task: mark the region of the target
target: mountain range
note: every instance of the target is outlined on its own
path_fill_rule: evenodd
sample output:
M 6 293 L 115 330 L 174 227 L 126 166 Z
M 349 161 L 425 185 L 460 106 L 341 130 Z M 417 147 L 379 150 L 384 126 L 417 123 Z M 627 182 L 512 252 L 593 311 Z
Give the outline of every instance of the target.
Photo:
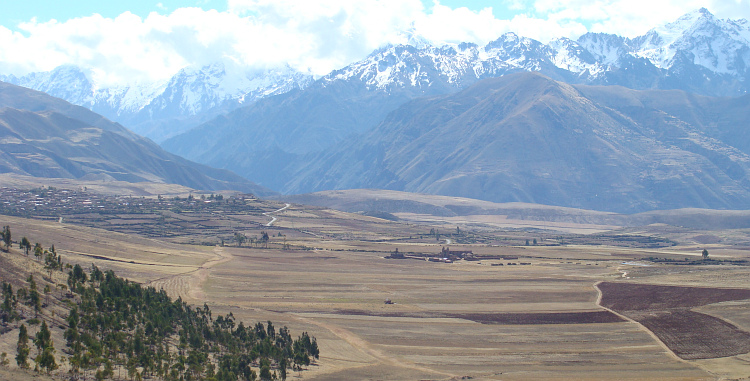
M 206 164 L 232 170 L 265 186 L 285 192 L 303 190 L 288 183 L 300 181 L 283 172 L 287 163 L 308 163 L 312 155 L 336 145 L 346 137 L 369 131 L 406 101 L 420 97 L 454 93 L 483 79 L 530 71 L 539 72 L 553 79 L 575 84 L 618 85 L 634 89 L 679 89 L 710 96 L 739 96 L 747 92 L 746 78 L 750 67 L 750 26 L 746 20 L 719 20 L 703 8 L 664 26 L 649 31 L 646 35 L 633 39 L 604 34 L 585 34 L 577 40 L 559 39 L 546 44 L 509 33 L 482 47 L 472 44 L 438 47 L 427 44 L 389 46 L 375 52 L 365 59 L 333 72 L 315 81 L 304 89 L 264 99 L 216 118 L 183 134 L 161 143 L 169 151 Z
M 167 183 L 183 185 L 195 189 L 210 191 L 217 190 L 236 190 L 263 195 L 274 193 L 226 170 L 216 169 L 192 162 L 167 152 L 151 141 L 85 108 L 74 105 L 44 93 L 5 83 L 0 82 L 0 173 L 11 173 L 37 177 L 111 181 Z
M 750 23 L 746 20 L 720 20 L 704 8 L 685 15 L 672 23 L 655 28 L 644 35 L 633 39 L 602 33 L 586 33 L 575 41 L 565 38 L 555 39 L 546 44 L 509 33 L 482 47 L 469 43 L 435 46 L 418 36 L 410 39 L 410 45 L 384 47 L 361 61 L 356 62 L 321 79 L 330 85 L 332 81 L 360 80 L 372 91 L 391 93 L 408 87 L 412 95 L 426 95 L 456 91 L 482 78 L 495 77 L 517 71 L 539 71 L 554 79 L 574 83 L 618 85 L 639 89 L 681 89 L 705 95 L 732 96 L 745 94 L 748 90 L 747 77 L 750 66 Z M 0 80 L 41 91 L 88 108 L 159 143 L 232 110 L 251 105 L 257 100 L 308 87 L 313 81 L 313 76 L 285 66 L 263 69 L 249 68 L 225 59 L 203 67 L 186 67 L 166 81 L 105 87 L 92 80 L 89 70 L 69 65 L 59 67 L 49 72 L 38 72 L 19 77 L 0 74 Z
M 250 70 L 230 62 L 217 62 L 200 68 L 188 67 L 181 70 L 167 81 L 107 87 L 101 86 L 92 80 L 88 71 L 74 65 L 63 65 L 49 72 L 36 72 L 20 77 L 0 75 L 2 81 L 37 90 L 87 108 L 108 118 L 125 125 L 134 132 L 158 142 L 186 131 L 223 113 L 263 98 L 306 86 L 312 79 L 311 75 L 298 72 L 288 67 L 282 67 L 264 70 Z
M 349 138 L 295 166 L 286 168 L 288 181 L 282 191 L 289 194 L 335 189 L 373 188 L 472 198 L 496 202 L 523 202 L 617 212 L 637 212 L 656 209 L 673 209 L 687 206 L 718 209 L 750 207 L 750 147 L 746 130 L 738 127 L 750 121 L 750 96 L 735 98 L 705 97 L 677 90 L 633 90 L 617 86 L 568 85 L 536 73 L 517 73 L 501 77 L 483 80 L 458 93 L 416 99 L 401 106 L 376 127 L 359 136 Z
M 76 75 L 33 74 L 8 80 L 46 91 L 91 108 L 110 107 L 101 112 L 157 140 L 168 151 L 210 166 L 229 169 L 262 185 L 288 194 L 331 189 L 374 187 L 478 198 L 495 202 L 522 201 L 622 212 L 679 207 L 747 208 L 747 139 L 740 127 L 747 121 L 747 78 L 750 73 L 750 23 L 746 20 L 721 20 L 702 8 L 636 38 L 590 32 L 575 40 L 563 38 L 544 43 L 508 32 L 484 46 L 466 43 L 436 47 L 417 38 L 412 45 L 385 46 L 359 61 L 317 79 L 285 68 L 252 74 L 218 64 L 191 71 L 187 68 L 167 83 L 118 90 L 100 89 Z M 78 68 L 64 67 L 56 71 L 75 73 Z M 100 94 L 125 94 L 120 99 Z M 542 75 L 519 75 L 531 71 Z

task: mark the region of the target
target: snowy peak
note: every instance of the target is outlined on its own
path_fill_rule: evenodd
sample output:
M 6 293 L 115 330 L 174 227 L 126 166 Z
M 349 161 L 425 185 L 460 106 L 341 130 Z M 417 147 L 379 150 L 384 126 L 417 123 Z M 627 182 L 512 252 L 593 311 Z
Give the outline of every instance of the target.
M 572 77 L 585 73 L 599 73 L 603 68 L 586 48 L 577 42 L 569 39 L 558 39 L 547 45 L 535 40 L 519 36 L 513 33 L 507 33 L 483 47 L 470 43 L 464 43 L 439 47 L 427 46 L 420 48 L 409 45 L 390 45 L 375 51 L 369 56 L 342 69 L 335 71 L 322 79 L 324 83 L 353 80 L 362 81 L 368 88 L 382 90 L 388 92 L 394 88 L 416 88 L 426 92 L 443 92 L 448 89 L 460 89 L 484 78 L 501 76 L 507 73 L 518 71 L 544 71 L 551 72 L 560 69 L 573 73 Z
M 628 41 L 626 38 L 612 34 L 598 33 L 587 33 L 578 38 L 577 42 L 581 47 L 587 50 L 595 60 L 605 66 L 610 66 L 617 65 L 620 58 L 629 53 Z
M 248 70 L 234 63 L 218 62 L 198 68 L 185 68 L 179 71 L 168 83 L 163 92 L 153 99 L 148 108 L 149 112 L 154 113 L 165 111 L 176 115 L 193 116 L 222 106 L 229 102 L 233 102 L 238 105 L 243 103 L 279 93 L 306 86 L 312 79 L 311 75 L 298 72 L 287 66 L 273 69 L 257 70 Z
M 647 58 L 658 67 L 666 69 L 672 66 L 676 55 L 681 54 L 691 58 L 694 64 L 719 74 L 727 74 L 744 76 L 750 64 L 750 57 L 746 52 L 750 45 L 750 26 L 746 20 L 722 20 L 717 18 L 706 9 L 702 8 L 696 11 L 686 14 L 674 22 L 652 29 L 647 34 L 632 41 L 633 52 L 636 56 Z
M 464 88 L 479 80 L 521 71 L 540 72 L 554 79 L 576 83 L 609 84 L 641 89 L 661 88 L 680 89 L 707 95 L 740 95 L 750 90 L 746 80 L 750 74 L 750 23 L 746 20 L 720 20 L 703 7 L 667 24 L 654 28 L 644 35 L 633 39 L 602 33 L 586 33 L 575 41 L 565 38 L 553 40 L 547 44 L 512 33 L 506 33 L 484 46 L 468 43 L 434 46 L 412 29 L 403 32 L 398 39 L 402 44 L 385 46 L 361 60 L 331 73 L 315 82 L 312 75 L 283 66 L 272 68 L 249 68 L 243 64 L 227 59 L 200 67 L 186 67 L 166 81 L 115 87 L 98 86 L 86 70 L 73 66 L 62 66 L 49 72 L 29 74 L 20 78 L 9 76 L 0 79 L 47 93 L 93 110 L 157 141 L 203 123 L 221 114 L 264 98 L 309 86 L 326 86 L 332 82 L 347 81 L 370 90 L 393 94 L 395 90 L 407 90 L 410 96 L 447 93 Z
M 93 85 L 86 73 L 79 67 L 72 65 L 64 65 L 58 67 L 51 71 L 34 73 L 18 78 L 8 78 L 11 83 L 44 92 L 53 96 L 64 99 L 79 105 L 90 106 L 94 98 L 93 89 Z
M 234 63 L 218 62 L 206 66 L 184 68 L 167 81 L 111 87 L 102 87 L 91 81 L 85 70 L 73 65 L 65 65 L 48 72 L 32 73 L 19 78 L 10 76 L 0 78 L 11 83 L 47 93 L 51 95 L 88 108 L 109 118 L 120 122 L 141 134 L 158 141 L 179 131 L 163 131 L 164 127 L 182 130 L 195 126 L 185 122 L 186 118 L 204 114 L 208 117 L 217 115 L 227 107 L 234 107 L 268 96 L 307 86 L 312 80 L 312 75 L 298 72 L 287 66 L 273 69 L 251 70 Z M 168 122 L 179 118 L 180 123 Z
M 547 44 L 512 33 L 507 33 L 483 47 L 468 43 L 448 45 L 438 47 L 424 44 L 387 46 L 376 51 L 366 58 L 334 72 L 324 78 L 323 82 L 355 80 L 360 81 L 370 88 L 390 92 L 394 87 L 419 89 L 423 92 L 462 88 L 480 79 L 499 76 L 516 71 L 536 71 L 561 80 L 605 84 L 615 84 L 637 88 L 651 88 L 660 86 L 683 89 L 711 95 L 729 95 L 747 88 L 743 81 L 750 67 L 750 24 L 745 20 L 720 20 L 703 8 L 680 17 L 677 21 L 653 29 L 644 35 L 633 39 L 602 33 L 586 33 L 576 41 L 566 38 L 553 40 Z M 722 93 L 719 81 L 702 91 L 701 84 L 691 84 L 699 77 L 703 77 L 702 81 L 711 82 L 710 76 L 727 76 L 738 77 L 740 85 L 736 85 Z M 668 80 L 658 79 L 671 75 Z M 726 77 L 721 81 L 732 81 Z
M 557 67 L 575 73 L 582 73 L 588 71 L 590 75 L 594 73 L 598 73 L 602 70 L 602 66 L 597 58 L 592 55 L 592 53 L 581 44 L 567 38 L 561 38 L 550 42 L 549 45 L 551 49 L 551 59 L 553 64 Z

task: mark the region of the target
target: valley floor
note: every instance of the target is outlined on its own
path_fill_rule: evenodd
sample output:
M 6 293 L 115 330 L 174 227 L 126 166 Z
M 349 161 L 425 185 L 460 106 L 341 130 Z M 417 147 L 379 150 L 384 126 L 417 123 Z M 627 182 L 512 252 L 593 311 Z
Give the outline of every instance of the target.
M 308 332 L 319 340 L 321 359 L 304 372 L 289 374 L 295 379 L 322 380 L 378 379 L 387 380 L 420 379 L 430 380 L 471 379 L 479 380 L 548 379 L 648 379 L 681 380 L 738 379 L 750 377 L 750 353 L 717 358 L 685 359 L 677 355 L 631 313 L 611 313 L 601 306 L 597 282 L 750 289 L 750 267 L 725 264 L 718 259 L 750 260 L 750 250 L 734 245 L 713 244 L 709 249 L 717 261 L 710 265 L 679 265 L 646 261 L 648 257 L 672 258 L 699 257 L 701 249 L 693 244 L 652 248 L 622 247 L 610 245 L 545 245 L 557 241 L 551 237 L 541 238 L 538 246 L 524 246 L 523 237 L 534 238 L 539 232 L 511 232 L 508 245 L 452 243 L 451 250 L 471 250 L 479 260 L 457 260 L 450 263 L 428 261 L 423 258 L 386 259 L 393 251 L 438 255 L 446 241 L 428 237 L 429 227 L 295 205 L 289 207 L 277 203 L 264 206 L 242 226 L 248 236 L 266 230 L 271 237 L 271 245 L 231 246 L 188 244 L 187 237 L 151 238 L 65 223 L 0 216 L 2 225 L 10 225 L 16 237 L 35 237 L 46 247 L 53 243 L 65 261 L 115 270 L 119 275 L 154 286 L 195 305 L 209 304 L 217 313 L 232 312 L 240 321 L 273 321 L 276 326 L 287 326 L 294 332 Z M 740 332 L 750 332 L 750 298 L 701 304 L 685 309 L 728 322 Z M 0 350 L 13 354 L 17 333 L 1 335 Z M 4 370 L 0 377 L 16 378 Z

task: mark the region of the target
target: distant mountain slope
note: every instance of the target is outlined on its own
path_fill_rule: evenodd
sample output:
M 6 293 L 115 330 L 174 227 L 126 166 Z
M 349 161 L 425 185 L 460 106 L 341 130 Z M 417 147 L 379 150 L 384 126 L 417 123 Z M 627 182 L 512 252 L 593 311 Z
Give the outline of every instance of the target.
M 272 192 L 226 170 L 219 170 L 191 162 L 164 151 L 154 143 L 131 132 L 120 125 L 112 122 L 82 107 L 73 105 L 40 92 L 0 82 L 0 173 L 12 173 L 40 177 L 106 180 L 110 179 L 131 182 L 155 182 L 181 184 L 195 189 L 208 190 L 232 189 L 266 195 Z
M 666 224 L 679 227 L 702 230 L 739 229 L 750 228 L 750 210 L 728 210 L 684 209 L 655 211 L 633 214 L 625 214 L 524 203 L 498 203 L 466 198 L 411 193 L 389 190 L 367 189 L 351 189 L 347 190 L 324 191 L 307 194 L 274 196 L 270 198 L 295 203 L 331 208 L 351 213 L 373 211 L 391 213 L 403 213 L 443 217 L 470 216 L 502 216 L 511 221 L 536 221 L 550 223 L 564 223 L 597 225 L 615 227 L 634 227 L 655 224 Z M 554 225 L 539 224 L 541 228 L 555 229 Z M 476 218 L 476 223 L 481 224 L 484 219 Z
M 534 73 L 520 73 L 482 81 L 458 93 L 411 101 L 389 115 L 383 123 L 360 136 L 348 139 L 290 170 L 284 193 L 304 193 L 329 189 L 375 188 L 465 197 L 496 202 L 524 202 L 629 213 L 657 209 L 674 209 L 687 207 L 740 209 L 750 207 L 750 153 L 737 136 L 736 127 L 750 121 L 749 95 L 741 100 L 702 97 L 678 91 L 638 91 L 615 87 L 572 86 Z
M 221 114 L 259 99 L 306 86 L 312 79 L 311 75 L 298 72 L 288 67 L 264 70 L 248 70 L 231 63 L 219 62 L 199 68 L 184 68 L 167 81 L 150 83 L 142 83 L 111 87 L 101 86 L 90 79 L 85 70 L 71 65 L 63 65 L 49 72 L 38 72 L 19 77 L 0 75 L 0 80 L 44 92 L 92 110 L 124 125 L 136 132 L 158 142 L 188 130 Z
M 319 79 L 304 89 L 269 98 L 218 117 L 187 132 L 163 142 L 162 146 L 169 151 L 199 162 L 231 170 L 271 188 L 280 189 L 292 179 L 284 174 L 283 167 L 289 162 L 303 164 L 309 160 L 309 155 L 335 145 L 348 136 L 366 131 L 374 127 L 405 101 L 424 96 L 454 93 L 481 80 L 521 72 L 538 72 L 553 79 L 575 84 L 618 85 L 636 89 L 679 89 L 705 95 L 737 96 L 747 93 L 750 64 L 750 24 L 744 20 L 719 20 L 703 8 L 684 16 L 675 22 L 654 29 L 642 37 L 631 39 L 605 34 L 587 34 L 575 41 L 564 38 L 552 41 L 548 44 L 508 33 L 482 47 L 467 43 L 450 46 L 411 45 L 389 46 L 376 51 L 366 58 Z

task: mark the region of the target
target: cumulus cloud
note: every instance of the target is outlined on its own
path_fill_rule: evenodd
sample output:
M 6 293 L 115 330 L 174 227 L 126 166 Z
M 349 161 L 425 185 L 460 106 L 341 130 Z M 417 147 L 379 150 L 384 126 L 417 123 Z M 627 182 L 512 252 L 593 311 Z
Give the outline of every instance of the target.
M 152 13 L 144 18 L 126 12 L 113 19 L 95 15 L 62 21 L 39 22 L 34 19 L 19 25 L 16 32 L 0 25 L 0 73 L 20 75 L 33 71 L 50 70 L 62 64 L 75 64 L 89 69 L 101 85 L 166 79 L 183 67 L 205 65 L 221 60 L 252 68 L 264 68 L 288 64 L 296 69 L 322 75 L 362 58 L 375 49 L 389 43 L 403 43 L 415 34 L 436 44 L 466 42 L 486 44 L 506 32 L 513 32 L 545 42 L 558 37 L 576 38 L 587 31 L 607 32 L 633 36 L 644 33 L 650 28 L 673 20 L 685 13 L 704 6 L 721 18 L 750 18 L 750 0 L 665 0 L 657 2 L 646 0 L 508 0 L 498 3 L 516 13 L 515 17 L 505 20 L 495 17 L 491 8 L 476 11 L 461 7 L 454 9 L 436 2 L 427 7 L 419 0 L 228 0 L 226 11 L 180 8 L 168 14 Z

